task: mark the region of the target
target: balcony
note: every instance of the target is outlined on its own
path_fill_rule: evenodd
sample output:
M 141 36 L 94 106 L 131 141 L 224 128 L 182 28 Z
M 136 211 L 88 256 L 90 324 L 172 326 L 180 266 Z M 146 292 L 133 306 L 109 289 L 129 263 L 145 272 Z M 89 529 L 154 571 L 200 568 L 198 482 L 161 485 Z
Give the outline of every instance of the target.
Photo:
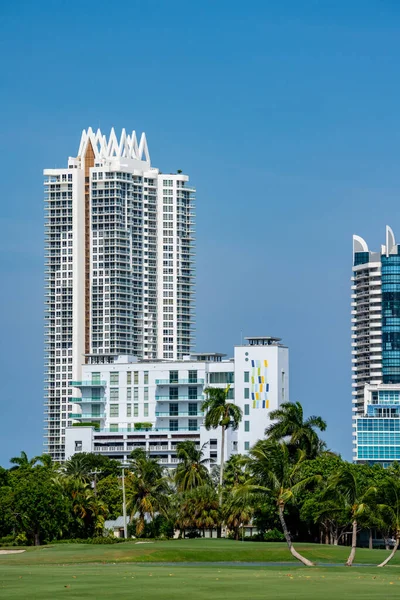
M 71 381 L 70 380 L 69 385 L 73 387 L 79 387 L 77 388 L 84 387 L 105 387 L 106 385 L 106 381 L 102 380 L 96 380 L 88 381 L 90 380 L 86 380 L 84 381 Z
M 160 412 L 156 411 L 156 414 L 155 412 L 156 417 L 203 417 L 205 413 L 199 412 L 194 413 L 190 412 L 182 412 L 176 413 L 168 411 L 166 412 Z
M 82 397 L 78 398 L 71 398 L 69 401 L 73 403 L 105 403 L 107 399 L 103 397 L 101 398 L 85 397 Z
M 78 419 L 103 419 L 106 417 L 106 413 L 95 414 L 85 413 L 68 413 L 69 418 Z
M 189 379 L 179 379 L 176 381 L 171 381 L 168 379 L 156 379 L 155 381 L 156 385 L 165 385 L 170 386 L 181 385 L 203 385 L 204 383 L 204 379 L 191 380 Z
M 204 395 L 199 395 L 195 398 L 194 398 L 187 396 L 180 396 L 176 398 L 172 398 L 169 396 L 165 396 L 155 395 L 156 402 L 157 401 L 166 401 L 170 402 L 187 401 L 204 401 L 205 399 Z
M 101 429 L 96 433 L 105 434 L 111 434 L 113 435 L 122 433 L 126 433 L 133 434 L 145 432 L 152 433 L 156 433 L 160 432 L 165 433 L 167 432 L 172 433 L 179 432 L 192 433 L 200 431 L 200 426 L 191 428 L 187 427 L 173 428 L 168 427 L 162 428 L 154 428 L 133 429 L 119 428 L 118 430 L 114 430 L 107 428 Z

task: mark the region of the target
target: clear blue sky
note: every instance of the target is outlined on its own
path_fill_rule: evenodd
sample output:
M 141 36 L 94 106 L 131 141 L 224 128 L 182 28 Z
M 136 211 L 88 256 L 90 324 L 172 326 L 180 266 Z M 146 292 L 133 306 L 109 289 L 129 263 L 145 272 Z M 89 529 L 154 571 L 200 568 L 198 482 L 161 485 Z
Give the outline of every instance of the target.
M 315 1 L 144 1 L 24 1 L 0 3 L 1 82 L 0 87 L 1 152 L 0 359 L 1 370 L 0 465 L 24 448 L 31 456 L 42 451 L 43 167 L 64 166 L 68 156 L 77 152 L 81 130 L 90 126 L 108 131 L 111 126 L 146 132 L 153 164 L 164 171 L 182 169 L 198 187 L 198 269 L 197 348 L 230 353 L 242 335 L 278 334 L 289 345 L 291 362 L 291 399 L 303 402 L 306 412 L 320 414 L 328 421 L 327 440 L 331 448 L 351 457 L 350 313 L 351 235 L 358 232 L 376 249 L 384 240 L 384 227 L 388 222 L 399 236 L 400 24 L 398 1 Z

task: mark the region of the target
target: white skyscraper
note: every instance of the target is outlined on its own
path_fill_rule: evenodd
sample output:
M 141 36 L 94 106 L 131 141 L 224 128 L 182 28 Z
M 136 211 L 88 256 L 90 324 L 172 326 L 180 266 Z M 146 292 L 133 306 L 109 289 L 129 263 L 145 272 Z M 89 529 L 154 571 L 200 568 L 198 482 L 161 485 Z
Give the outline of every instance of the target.
M 87 355 L 133 355 L 139 358 L 177 360 L 190 353 L 193 345 L 194 299 L 194 190 L 184 174 L 163 174 L 151 165 L 145 134 L 137 141 L 135 132 L 128 136 L 124 129 L 118 141 L 113 129 L 108 139 L 99 130 L 95 133 L 90 129 L 83 131 L 77 158 L 69 158 L 67 169 L 45 169 L 45 427 L 46 449 L 56 461 L 64 458 L 65 427 L 72 423 L 67 414 L 74 410 L 74 400 L 80 392 L 69 384 L 71 380 L 81 380 L 82 363 L 87 362 Z

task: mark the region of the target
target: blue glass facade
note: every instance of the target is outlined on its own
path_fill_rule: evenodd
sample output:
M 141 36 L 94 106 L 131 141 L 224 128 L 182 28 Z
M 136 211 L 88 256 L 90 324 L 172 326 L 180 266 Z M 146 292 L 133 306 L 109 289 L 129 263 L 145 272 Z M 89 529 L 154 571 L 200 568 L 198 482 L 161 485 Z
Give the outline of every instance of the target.
M 370 462 L 389 460 L 389 461 L 400 460 L 400 418 L 378 418 L 362 417 L 357 420 L 357 459 L 364 461 L 372 461 Z
M 400 254 L 381 255 L 382 271 L 382 379 L 383 383 L 400 383 Z M 397 246 L 397 253 L 400 247 Z
M 360 265 L 361 264 L 365 264 L 369 262 L 369 252 L 355 252 L 354 255 L 354 266 Z

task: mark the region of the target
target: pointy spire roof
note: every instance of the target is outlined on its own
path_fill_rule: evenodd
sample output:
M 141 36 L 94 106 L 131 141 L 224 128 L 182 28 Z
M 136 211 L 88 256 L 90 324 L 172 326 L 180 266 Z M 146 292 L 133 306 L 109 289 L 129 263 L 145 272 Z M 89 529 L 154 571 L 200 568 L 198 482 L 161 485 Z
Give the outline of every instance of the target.
M 131 134 L 127 134 L 124 128 L 118 141 L 113 127 L 108 138 L 98 129 L 95 133 L 90 126 L 88 129 L 82 131 L 81 139 L 77 157 L 84 157 L 86 153 L 87 145 L 91 142 L 96 159 L 128 158 L 146 162 L 150 164 L 150 157 L 145 133 L 142 133 L 138 144 L 135 130 Z

